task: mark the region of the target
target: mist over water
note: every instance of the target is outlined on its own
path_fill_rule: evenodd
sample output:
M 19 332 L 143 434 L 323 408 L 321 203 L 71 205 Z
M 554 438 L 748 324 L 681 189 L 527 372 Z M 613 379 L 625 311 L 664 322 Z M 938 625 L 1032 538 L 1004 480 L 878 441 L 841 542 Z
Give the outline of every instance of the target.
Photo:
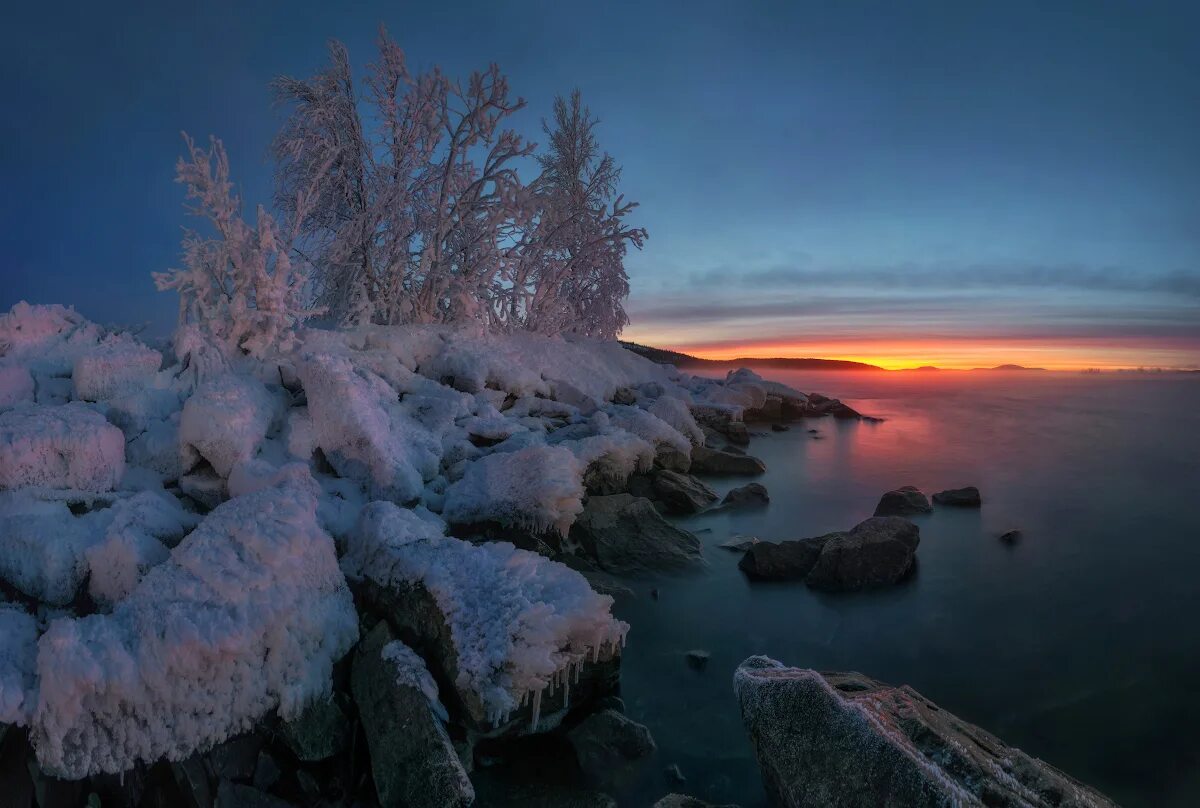
M 1200 378 L 1173 375 L 1134 377 L 1028 373 L 876 373 L 768 371 L 763 376 L 840 398 L 862 412 L 888 419 L 879 425 L 820 419 L 793 423 L 791 431 L 754 438 L 748 451 L 766 461 L 769 507 L 676 520 L 700 536 L 710 568 L 705 574 L 635 583 L 637 597 L 618 602 L 618 613 L 633 625 L 621 672 L 628 715 L 649 726 L 659 746 L 659 767 L 642 787 L 653 798 L 671 788 L 713 801 L 765 805 L 760 779 L 731 689 L 732 670 L 746 657 L 761 652 L 794 666 L 860 671 L 891 684 L 910 684 L 935 702 L 1128 805 L 1182 806 L 1200 803 L 1200 584 Z M 917 573 L 894 589 L 834 595 L 813 592 L 801 583 L 750 584 L 736 567 L 739 555 L 716 547 L 736 532 L 771 540 L 795 539 L 848 528 L 870 516 L 883 491 L 912 484 L 926 493 L 976 484 L 985 501 L 981 511 L 940 508 L 914 520 L 921 528 Z M 689 670 L 683 653 L 696 647 L 712 653 L 706 671 Z M 662 766 L 678 763 L 688 782 L 674 787 L 662 782 Z M 1012 527 L 1023 530 L 1021 542 L 1009 547 L 996 537 Z M 721 493 L 747 480 L 708 480 Z

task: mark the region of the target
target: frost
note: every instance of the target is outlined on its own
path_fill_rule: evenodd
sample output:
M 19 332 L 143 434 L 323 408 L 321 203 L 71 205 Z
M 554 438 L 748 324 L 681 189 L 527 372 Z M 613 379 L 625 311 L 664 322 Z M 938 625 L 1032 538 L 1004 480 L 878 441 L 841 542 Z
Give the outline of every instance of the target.
M 493 521 L 505 526 L 518 527 L 541 533 L 553 529 L 563 536 L 582 509 L 582 478 L 584 466 L 569 449 L 553 446 L 532 446 L 516 451 L 490 455 L 468 465 L 462 478 L 447 488 L 443 516 L 448 522 L 466 524 Z
M 676 397 L 664 395 L 656 399 L 650 406 L 646 408 L 649 413 L 670 426 L 690 441 L 693 446 L 700 446 L 704 445 L 705 438 L 703 430 L 699 427 L 686 402 Z
M 396 640 L 385 644 L 380 653 L 381 657 L 392 666 L 397 684 L 415 688 L 425 696 L 435 714 L 445 723 L 449 718 L 446 710 L 439 700 L 439 690 L 436 682 L 419 655 L 401 641 Z
M 122 334 L 105 339 L 97 348 L 86 351 L 75 360 L 72 375 L 76 398 L 90 401 L 105 400 L 131 390 L 153 378 L 161 366 L 162 358 L 160 353 L 137 342 L 130 336 Z
M 6 724 L 27 725 L 37 701 L 36 663 L 38 628 L 36 619 L 17 607 L 9 604 L 0 603 L 0 725 Z
M 499 724 L 531 694 L 536 701 L 543 690 L 555 682 L 566 684 L 583 663 L 606 649 L 614 651 L 622 645 L 629 626 L 611 616 L 612 597 L 595 593 L 583 576 L 561 564 L 501 541 L 477 545 L 444 536 L 441 523 L 385 502 L 373 502 L 363 509 L 358 528 L 350 539 L 342 564 L 347 576 L 358 581 L 367 577 L 383 587 L 422 586 L 432 595 L 449 628 L 457 659 L 456 688 L 477 695 L 493 724 Z
M 595 435 L 578 440 L 568 441 L 560 444 L 571 451 L 585 467 L 584 480 L 587 484 L 589 491 L 613 493 L 623 489 L 630 476 L 637 472 L 649 472 L 654 462 L 654 448 L 643 439 L 622 430 L 614 430 L 607 434 Z
M 85 554 L 89 573 L 88 592 L 98 604 L 110 605 L 124 598 L 150 568 L 166 560 L 172 547 L 196 524 L 197 517 L 183 509 L 175 498 L 163 493 L 143 491 L 127 499 L 119 500 L 101 517 L 107 522 L 102 539 L 87 548 Z
M 276 707 L 285 720 L 295 719 L 311 700 L 329 695 L 331 667 L 357 640 L 357 616 L 336 561 L 332 539 L 316 524 L 316 486 L 290 483 L 235 499 L 217 508 L 109 614 L 53 621 L 39 643 L 37 665 L 41 691 L 32 723 L 32 738 L 41 768 L 63 778 L 78 778 L 99 772 L 119 773 L 140 761 L 179 760 L 250 728 Z
M 225 373 L 204 381 L 184 404 L 180 424 L 180 439 L 183 446 L 189 447 L 210 463 L 219 476 L 226 478 L 236 463 L 251 458 L 266 435 L 275 413 L 276 401 L 261 383 L 247 376 Z
M 608 406 L 605 410 L 612 424 L 641 438 L 657 448 L 669 448 L 684 454 L 690 454 L 692 447 L 692 441 L 671 425 L 650 412 L 637 407 L 613 404 Z
M 85 552 L 99 537 L 99 529 L 93 517 L 76 517 L 65 503 L 57 501 L 41 501 L 25 491 L 0 493 L 0 577 L 25 594 L 54 605 L 65 605 L 73 600 L 87 572 Z
M 110 490 L 119 483 L 125 468 L 124 435 L 95 411 L 82 404 L 74 403 L 59 406 L 15 409 L 0 413 L 0 488 L 39 487 L 96 491 Z
M 34 401 L 35 393 L 35 384 L 32 376 L 26 368 L 15 364 L 0 364 L 0 409 Z
M 58 305 L 31 305 L 21 300 L 9 312 L 0 316 L 0 356 L 27 367 L 35 377 L 69 376 L 76 357 L 82 352 L 95 346 L 102 335 L 102 330 L 71 309 Z

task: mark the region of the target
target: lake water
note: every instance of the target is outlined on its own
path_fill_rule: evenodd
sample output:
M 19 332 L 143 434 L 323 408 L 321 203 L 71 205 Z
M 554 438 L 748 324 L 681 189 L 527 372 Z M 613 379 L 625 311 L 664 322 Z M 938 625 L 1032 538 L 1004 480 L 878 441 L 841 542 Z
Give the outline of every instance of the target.
M 732 670 L 748 655 L 763 653 L 795 666 L 862 672 L 885 682 L 911 685 L 941 705 L 1131 806 L 1200 806 L 1200 486 L 1200 378 L 1176 376 L 1119 377 L 1032 373 L 855 373 L 762 371 L 766 377 L 841 398 L 863 412 L 888 419 L 878 424 L 819 419 L 796 423 L 789 432 L 754 438 L 748 451 L 765 460 L 772 503 L 763 510 L 678 519 L 701 538 L 711 569 L 697 576 L 633 584 L 637 597 L 618 603 L 618 614 L 633 625 L 621 672 L 628 715 L 650 727 L 659 747 L 656 771 L 626 801 L 645 805 L 670 789 L 661 768 L 677 763 L 688 781 L 673 788 L 710 801 L 765 805 L 757 767 L 731 689 Z M 837 595 L 815 593 L 801 583 L 751 584 L 739 573 L 736 555 L 715 546 L 737 532 L 769 540 L 793 539 L 845 529 L 870 516 L 882 492 L 906 484 L 927 492 L 976 484 L 984 497 L 981 511 L 944 509 L 914 519 L 921 531 L 917 575 L 892 589 Z M 690 670 L 683 654 L 694 647 L 712 653 L 706 671 Z M 1025 535 L 1014 547 L 998 541 L 997 534 L 1018 526 Z M 710 481 L 721 494 L 745 479 Z

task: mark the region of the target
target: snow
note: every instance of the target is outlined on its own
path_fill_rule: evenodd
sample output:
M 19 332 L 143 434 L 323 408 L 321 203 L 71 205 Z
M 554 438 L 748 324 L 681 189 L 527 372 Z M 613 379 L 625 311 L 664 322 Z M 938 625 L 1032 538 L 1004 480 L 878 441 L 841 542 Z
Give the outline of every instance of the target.
M 170 551 L 198 521 L 196 516 L 184 510 L 176 499 L 163 492 L 142 491 L 129 498 L 117 501 L 102 518 L 107 522 L 102 539 L 91 545 L 85 551 L 88 573 L 88 592 L 98 604 L 111 605 L 128 595 L 148 570 L 166 560 Z
M 35 618 L 14 605 L 0 603 L 0 725 L 7 724 L 26 725 L 37 701 L 36 668 L 37 641 L 39 635 L 37 622 Z
M 595 593 L 583 576 L 563 565 L 501 541 L 477 545 L 443 536 L 444 526 L 436 520 L 382 501 L 365 506 L 341 564 L 351 580 L 368 578 L 383 586 L 423 585 L 436 602 L 448 626 L 457 655 L 457 689 L 474 693 L 485 707 L 493 724 L 502 723 L 528 695 L 535 697 L 554 682 L 564 683 L 586 661 L 606 649 L 616 651 L 623 643 L 629 625 L 611 616 L 612 597 Z
M 625 430 L 641 438 L 657 448 L 669 448 L 684 454 L 690 454 L 693 445 L 691 439 L 669 424 L 652 413 L 634 406 L 609 404 L 605 410 L 612 425 Z
M 80 399 L 90 401 L 105 400 L 143 385 L 153 378 L 161 366 L 162 358 L 160 353 L 137 342 L 129 335 L 115 335 L 102 341 L 98 347 L 84 352 L 75 360 L 72 373 L 75 396 Z
M 332 540 L 316 523 L 316 485 L 288 480 L 284 485 L 240 497 L 217 508 L 109 614 L 54 620 L 39 643 L 37 665 L 41 693 L 32 720 L 32 738 L 41 768 L 59 777 L 77 778 L 100 772 L 120 773 L 140 761 L 179 760 L 252 727 L 275 708 L 286 721 L 297 718 L 307 704 L 330 693 L 330 668 L 357 640 L 357 614 L 337 564 Z
M 9 312 L 0 316 L 0 356 L 26 366 L 34 376 L 68 376 L 71 372 L 75 358 L 79 353 L 96 345 L 102 334 L 102 330 L 71 309 L 58 305 L 31 305 L 21 300 Z
M 0 578 L 26 595 L 53 605 L 65 605 L 73 600 L 87 572 L 86 551 L 100 536 L 95 518 L 74 516 L 66 503 L 59 501 L 43 501 L 24 491 L 0 493 Z
M 469 464 L 462 478 L 446 488 L 443 515 L 448 522 L 462 524 L 493 522 L 510 527 L 518 527 L 542 533 L 552 529 L 564 536 L 578 514 L 582 512 L 583 476 L 584 466 L 569 449 L 559 446 L 532 446 L 516 451 L 489 455 Z
M 448 713 L 439 700 L 439 688 L 433 677 L 429 672 L 424 661 L 416 652 L 399 640 L 385 644 L 380 653 L 381 657 L 392 666 L 396 683 L 414 688 L 423 694 L 428 701 L 432 710 L 443 722 L 448 721 Z
M 692 446 L 704 446 L 705 435 L 693 416 L 686 402 L 680 398 L 664 395 L 654 400 L 646 409 L 649 413 L 670 426 L 677 432 L 689 440 Z
M 6 408 L 21 404 L 33 402 L 35 394 L 35 385 L 32 375 L 25 367 L 13 364 L 0 364 L 0 408 Z
M 247 376 L 227 372 L 204 380 L 183 406 L 179 429 L 181 443 L 186 450 L 193 450 L 210 463 L 219 476 L 226 479 L 236 463 L 251 458 L 264 438 L 273 420 L 278 403 L 261 382 Z
M 39 487 L 96 491 L 110 490 L 119 483 L 125 468 L 124 437 L 120 430 L 110 424 L 97 412 L 83 404 L 72 403 L 58 406 L 12 409 L 0 413 L 0 490 L 24 487 Z

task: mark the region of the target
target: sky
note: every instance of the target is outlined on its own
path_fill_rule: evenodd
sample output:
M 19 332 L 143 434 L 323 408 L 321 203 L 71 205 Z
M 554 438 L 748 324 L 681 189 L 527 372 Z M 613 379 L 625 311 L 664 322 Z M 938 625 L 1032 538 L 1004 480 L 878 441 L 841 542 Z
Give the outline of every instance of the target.
M 1011 362 L 1048 367 L 1200 366 L 1200 7 L 1194 3 L 680 2 L 676 3 L 368 2 L 65 4 L 50 1 L 7 9 L 0 59 L 6 81 L 6 111 L 0 118 L 0 310 L 20 300 L 69 303 L 93 320 L 170 330 L 176 302 L 155 290 L 149 274 L 179 264 L 184 190 L 172 181 L 181 132 L 222 137 L 248 205 L 270 201 L 269 143 L 280 118 L 266 86 L 275 74 L 309 75 L 323 64 L 327 38 L 342 38 L 358 66 L 371 60 L 376 27 L 383 22 L 418 69 L 438 64 L 455 76 L 497 61 L 528 105 L 513 123 L 534 140 L 555 96 L 577 87 L 600 121 L 599 141 L 624 167 L 622 189 L 651 235 L 644 249 L 629 256 L 631 339 L 706 356 L 812 356 L 863 360 L 888 367 L 975 367 Z

